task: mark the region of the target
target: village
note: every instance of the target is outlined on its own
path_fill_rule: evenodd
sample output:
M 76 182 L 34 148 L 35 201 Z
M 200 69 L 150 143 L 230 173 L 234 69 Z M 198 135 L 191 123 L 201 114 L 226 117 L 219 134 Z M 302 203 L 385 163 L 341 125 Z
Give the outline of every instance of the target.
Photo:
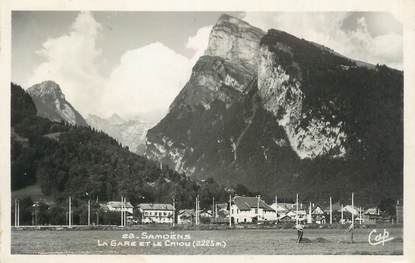
M 210 207 L 201 208 L 199 196 L 196 197 L 193 208 L 177 209 L 174 199 L 172 203 L 141 203 L 135 206 L 123 196 L 120 201 L 111 201 L 95 204 L 96 208 L 92 212 L 90 199 L 85 209 L 87 217 L 84 223 L 74 223 L 74 212 L 71 197 L 68 198 L 65 226 L 70 228 L 76 225 L 98 226 L 103 225 L 117 225 L 124 227 L 139 225 L 166 225 L 174 226 L 181 225 L 185 226 L 212 225 L 236 226 L 279 225 L 293 226 L 294 224 L 311 225 L 350 225 L 403 224 L 403 206 L 397 200 L 394 209 L 395 216 L 386 213 L 377 207 L 371 207 L 365 208 L 354 204 L 354 197 L 352 192 L 351 204 L 333 203 L 331 196 L 327 205 L 311 202 L 300 202 L 297 194 L 295 202 L 278 202 L 277 196 L 272 204 L 268 204 L 259 196 L 229 196 L 229 201 L 225 203 L 217 203 L 213 197 Z M 21 227 L 20 221 L 20 202 L 16 199 L 14 205 L 14 227 Z M 45 225 L 38 221 L 38 209 L 39 205 L 35 202 L 32 207 L 32 219 L 31 226 Z M 109 217 L 113 220 L 102 220 Z
M 211 207 L 200 209 L 198 197 L 196 199 L 194 208 L 176 210 L 175 203 L 141 203 L 134 207 L 131 203 L 123 199 L 123 201 L 112 201 L 100 204 L 100 208 L 106 212 L 119 213 L 120 217 L 119 221 L 121 226 L 128 226 L 140 224 L 160 224 L 181 225 L 220 224 L 231 226 L 240 225 L 271 225 L 288 223 L 313 224 L 319 225 L 332 224 L 364 224 L 368 225 L 388 223 L 389 224 L 401 224 L 403 219 L 402 212 L 402 207 L 398 200 L 395 207 L 396 211 L 396 217 L 388 216 L 381 212 L 378 207 L 373 207 L 365 208 L 354 205 L 352 200 L 352 204 L 340 204 L 339 202 L 333 203 L 331 199 L 328 207 L 315 203 L 309 202 L 305 204 L 298 201 L 298 194 L 296 202 L 289 203 L 279 202 L 277 196 L 272 204 L 268 204 L 259 196 L 237 196 L 231 197 L 228 203 L 215 203 L 213 198 Z M 94 225 L 99 222 L 91 222 L 89 218 L 88 223 Z

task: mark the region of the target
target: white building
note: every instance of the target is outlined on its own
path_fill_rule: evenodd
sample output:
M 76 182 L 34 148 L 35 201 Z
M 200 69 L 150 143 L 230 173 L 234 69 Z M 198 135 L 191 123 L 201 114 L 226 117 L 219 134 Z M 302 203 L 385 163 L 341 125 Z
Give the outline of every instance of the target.
M 132 215 L 133 213 L 133 205 L 129 202 L 125 202 L 124 207 L 121 201 L 110 201 L 103 205 L 103 207 L 108 210 L 106 211 L 114 212 L 118 212 L 125 211 L 130 214 Z
M 263 222 L 266 221 L 273 221 L 277 220 L 277 214 L 275 210 L 258 197 L 235 196 L 232 203 L 231 210 L 231 221 L 236 224 L 241 223 Z
M 141 218 L 141 222 L 145 224 L 146 223 L 173 223 L 174 209 L 172 205 L 170 204 L 158 204 L 146 203 L 142 203 L 137 206 L 139 213 L 140 211 Z
M 278 203 L 272 203 L 274 204 L 270 205 L 279 215 L 282 214 L 286 214 L 289 210 L 290 209 L 286 209 L 288 208 L 282 204 Z

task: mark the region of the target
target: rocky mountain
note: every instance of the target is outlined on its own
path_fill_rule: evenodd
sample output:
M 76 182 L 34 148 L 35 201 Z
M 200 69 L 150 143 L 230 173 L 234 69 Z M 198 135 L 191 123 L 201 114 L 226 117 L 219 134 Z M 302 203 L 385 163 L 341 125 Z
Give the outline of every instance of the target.
M 84 205 L 87 197 L 93 200 L 105 201 L 116 200 L 122 195 L 135 205 L 142 202 L 170 202 L 174 196 L 178 209 L 192 207 L 195 197 L 199 194 L 202 207 L 208 207 L 213 197 L 220 202 L 226 202 L 227 198 L 224 189 L 213 180 L 200 181 L 192 180 L 185 176 L 174 171 L 167 166 L 160 167 L 159 163 L 132 153 L 115 140 L 103 132 L 95 130 L 88 126 L 80 126 L 70 125 L 65 122 L 53 122 L 46 118 L 36 116 L 36 108 L 30 96 L 19 86 L 11 83 L 11 150 L 10 154 L 11 168 L 11 188 L 13 195 L 17 190 L 23 201 L 26 197 L 37 198 L 32 201 L 39 201 L 39 195 L 44 200 L 48 199 L 52 205 L 50 211 L 46 208 L 45 220 L 48 218 L 57 224 L 64 224 L 68 196 L 72 196 L 75 222 L 85 221 Z M 29 212 L 28 220 L 22 219 L 26 224 L 30 224 L 31 216 Z M 32 209 L 32 203 L 20 209 Z M 44 221 L 48 225 L 51 221 Z
M 98 130 L 102 131 L 106 133 L 115 139 L 119 142 L 124 146 L 128 146 L 131 151 L 138 154 L 143 155 L 145 151 L 145 137 L 148 129 L 155 124 L 147 122 L 141 120 L 137 118 L 133 118 L 125 120 L 118 115 L 114 114 L 107 118 L 103 118 L 96 115 L 89 114 L 86 120 L 89 125 L 94 128 Z
M 189 176 L 203 179 L 211 177 L 226 185 L 243 184 L 253 191 L 260 191 L 270 196 L 277 193 L 281 196 L 292 197 L 297 191 L 305 198 L 320 199 L 330 195 L 338 199 L 348 197 L 353 190 L 362 202 L 375 202 L 384 197 L 399 198 L 402 194 L 403 166 L 403 73 L 385 66 L 369 64 L 347 58 L 325 47 L 274 29 L 264 32 L 235 17 L 222 15 L 211 31 L 207 50 L 194 66 L 190 79 L 170 106 L 169 113 L 147 133 L 146 156 L 164 163 Z
M 85 120 L 77 110 L 66 100 L 64 95 L 59 85 L 52 81 L 43 81 L 45 82 L 38 83 L 27 89 L 28 94 L 31 96 L 36 107 L 38 116 L 46 118 L 52 121 L 58 121 L 56 122 L 64 121 L 73 125 L 86 126 L 87 124 Z

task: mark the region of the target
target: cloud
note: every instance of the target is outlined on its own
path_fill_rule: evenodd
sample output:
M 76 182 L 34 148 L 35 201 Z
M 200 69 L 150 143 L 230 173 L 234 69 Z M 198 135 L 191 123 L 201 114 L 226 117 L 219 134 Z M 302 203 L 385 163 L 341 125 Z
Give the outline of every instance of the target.
M 191 60 L 192 64 L 195 64 L 198 58 L 203 55 L 208 46 L 209 36 L 213 26 L 211 25 L 212 26 L 208 26 L 200 28 L 198 30 L 194 36 L 190 36 L 186 44 L 186 48 L 192 49 L 196 52 Z
M 184 86 L 190 77 L 192 68 L 199 57 L 203 55 L 207 47 L 209 36 L 212 26 L 199 28 L 195 35 L 189 37 L 185 45 L 188 48 L 194 50 L 194 56 L 189 59 L 166 46 L 160 42 L 156 42 L 143 47 L 127 51 L 122 55 L 120 64 L 114 68 L 110 76 L 104 98 L 102 103 L 106 115 L 116 112 L 122 115 L 127 115 L 137 113 L 154 112 L 165 113 L 173 100 Z
M 162 44 L 163 43 L 156 42 L 143 47 L 125 52 L 122 56 L 120 64 L 114 68 L 109 78 L 106 88 L 102 103 L 106 115 L 115 112 L 124 115 L 141 112 L 166 110 L 175 97 L 184 85 L 189 77 L 191 68 L 190 60 Z
M 46 60 L 35 68 L 31 77 L 26 86 L 30 86 L 45 80 L 54 80 L 60 85 L 68 101 L 84 115 L 91 113 L 106 116 L 117 113 L 123 116 L 129 116 L 142 113 L 156 113 L 160 115 L 166 112 L 169 106 L 190 77 L 192 67 L 203 53 L 207 47 L 211 26 L 200 28 L 195 35 L 189 37 L 185 44 L 187 48 L 194 50 L 194 56 L 190 59 L 176 52 L 160 42 L 155 42 L 145 46 L 125 51 L 120 58 L 120 63 L 112 68 L 109 75 L 104 76 L 99 73 L 99 61 L 105 60 L 105 55 L 97 46 L 96 42 L 101 36 L 102 27 L 89 12 L 82 12 L 77 17 L 71 27 L 69 33 L 55 38 L 51 38 L 44 42 L 42 48 L 36 52 Z
M 403 41 L 401 35 L 394 33 L 390 33 L 374 37 L 369 32 L 365 18 L 361 17 L 358 21 L 357 26 L 352 30 L 346 30 L 342 27 L 344 20 L 348 17 L 349 13 L 339 12 L 315 13 L 290 12 L 288 13 L 247 13 L 244 19 L 253 25 L 261 28 L 265 30 L 272 28 L 282 30 L 301 38 L 322 44 L 346 56 L 371 63 L 375 64 L 379 63 L 402 69 L 402 59 Z
M 81 12 L 72 25 L 69 33 L 56 38 L 51 38 L 44 42 L 42 48 L 36 52 L 47 60 L 35 68 L 31 77 L 25 85 L 28 86 L 47 80 L 54 80 L 60 85 L 67 99 L 82 112 L 92 112 L 97 107 L 96 100 L 91 100 L 91 98 L 96 98 L 102 89 L 104 81 L 97 71 L 97 60 L 101 54 L 101 50 L 96 47 L 96 40 L 100 35 L 101 29 L 101 25 L 96 22 L 92 15 L 88 12 Z

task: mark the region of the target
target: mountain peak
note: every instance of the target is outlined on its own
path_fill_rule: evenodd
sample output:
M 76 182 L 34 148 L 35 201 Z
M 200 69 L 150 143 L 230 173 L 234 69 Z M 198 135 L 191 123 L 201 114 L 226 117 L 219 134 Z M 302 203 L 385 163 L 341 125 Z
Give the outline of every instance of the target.
M 53 121 L 61 121 L 63 120 L 71 124 L 86 126 L 87 124 L 86 122 L 79 112 L 76 111 L 70 103 L 66 101 L 65 96 L 62 91 L 59 85 L 55 81 L 48 80 L 34 85 L 27 89 L 27 93 L 31 96 L 36 106 L 37 110 L 39 116 L 47 118 Z
M 249 27 L 254 27 L 250 25 L 250 24 L 243 20 L 239 18 L 226 14 L 222 14 L 219 18 L 216 24 L 216 25 L 227 24 L 232 24 L 239 27 L 244 27 L 248 28 Z
M 59 85 L 55 82 L 51 80 L 47 80 L 40 83 L 36 84 L 31 87 L 27 89 L 27 91 L 31 96 L 42 97 L 47 96 L 51 96 L 55 98 L 65 99 L 65 97 Z
M 125 121 L 125 120 L 120 117 L 117 113 L 113 113 L 108 119 L 108 121 L 109 121 L 113 123 L 121 123 Z
M 257 64 L 257 56 L 260 39 L 265 35 L 265 32 L 238 18 L 223 13 L 219 18 L 217 22 L 214 26 L 210 34 L 208 47 L 204 55 L 221 57 L 228 61 L 240 64 L 249 69 L 255 68 Z

